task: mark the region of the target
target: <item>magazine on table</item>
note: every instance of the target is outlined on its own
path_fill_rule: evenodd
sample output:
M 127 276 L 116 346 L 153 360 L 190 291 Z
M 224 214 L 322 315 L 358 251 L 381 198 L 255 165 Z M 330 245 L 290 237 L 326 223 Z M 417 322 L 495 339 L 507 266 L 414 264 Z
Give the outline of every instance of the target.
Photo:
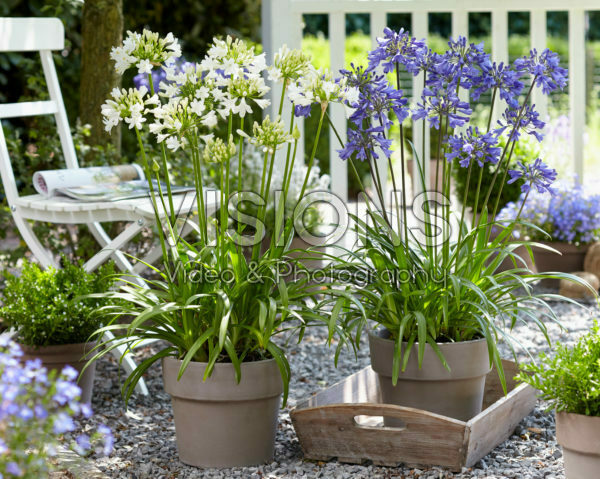
M 135 164 L 126 165 L 38 171 L 34 173 L 33 178 L 34 187 L 38 193 L 47 197 L 64 196 L 78 201 L 87 202 L 112 201 L 145 197 L 149 196 L 149 186 L 140 166 Z M 172 186 L 173 193 L 192 191 L 195 187 L 179 186 Z M 155 191 L 159 184 L 154 181 Z M 166 187 L 162 185 L 164 191 Z

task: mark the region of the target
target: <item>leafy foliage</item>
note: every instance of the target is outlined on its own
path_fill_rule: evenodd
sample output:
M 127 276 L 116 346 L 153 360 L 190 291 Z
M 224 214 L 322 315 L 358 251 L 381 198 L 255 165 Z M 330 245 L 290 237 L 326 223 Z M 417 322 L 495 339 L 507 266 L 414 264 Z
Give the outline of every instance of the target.
M 71 264 L 63 257 L 63 269 L 50 268 L 43 270 L 35 263 L 25 261 L 20 276 L 16 276 L 10 273 L 5 273 L 6 281 L 4 292 L 4 305 L 0 310 L 6 326 L 15 328 L 20 343 L 30 346 L 40 346 L 85 343 L 104 320 L 93 312 L 107 303 L 102 299 L 81 298 L 88 295 L 107 291 L 113 284 L 114 265 L 110 263 L 103 266 L 96 273 L 87 273 L 80 264 Z
M 543 399 L 550 402 L 550 408 L 555 408 L 559 411 L 590 416 L 600 416 L 600 328 L 597 321 L 589 333 L 581 337 L 573 347 L 558 344 L 552 355 L 541 354 L 537 363 L 522 364 L 522 371 L 518 376 L 519 380 L 529 384 L 540 391 Z

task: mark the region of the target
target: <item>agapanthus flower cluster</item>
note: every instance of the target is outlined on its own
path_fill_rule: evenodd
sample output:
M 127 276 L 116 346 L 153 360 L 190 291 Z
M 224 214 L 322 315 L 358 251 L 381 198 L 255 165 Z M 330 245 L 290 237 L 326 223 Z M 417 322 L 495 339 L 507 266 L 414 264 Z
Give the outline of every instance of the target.
M 107 100 L 102 106 L 103 122 L 105 126 L 105 130 L 109 132 L 122 121 L 129 125 L 130 129 L 134 128 L 141 129 L 143 124 L 146 120 L 145 116 L 149 111 L 152 106 L 156 107 L 160 103 L 157 95 L 148 96 L 146 87 L 143 86 L 138 89 L 133 88 L 120 90 L 117 88 L 113 89 L 111 93 L 112 99 Z
M 261 123 L 254 122 L 252 137 L 238 129 L 238 134 L 248 139 L 250 143 L 260 148 L 265 153 L 272 154 L 283 145 L 294 141 L 294 137 L 289 133 L 280 117 L 275 118 L 273 122 L 267 114 Z
M 358 99 L 353 103 L 349 100 L 348 105 L 354 109 L 349 120 L 359 128 L 365 122 L 373 126 L 378 125 L 387 128 L 391 127 L 393 123 L 388 116 L 393 112 L 398 122 L 402 122 L 410 115 L 407 106 L 408 101 L 404 96 L 402 91 L 393 87 L 384 76 L 379 75 L 352 64 L 350 70 L 340 70 L 350 87 L 358 90 Z
M 431 89 L 437 89 L 441 88 L 456 90 L 458 86 L 464 89 L 469 89 L 484 82 L 487 75 L 492 65 L 488 54 L 483 51 L 483 43 L 478 45 L 468 43 L 465 37 L 460 36 L 455 40 L 451 39 L 448 43 L 448 50 L 442 55 L 436 55 L 427 79 L 427 86 Z
M 230 136 L 228 142 L 224 142 L 221 138 L 211 138 L 207 139 L 203 152 L 203 158 L 206 163 L 222 163 L 231 159 L 235 154 L 237 150 L 236 146 L 233 140 L 233 136 Z
M 427 55 L 428 50 L 424 40 L 416 40 L 416 38 L 410 36 L 408 32 L 401 29 L 397 32 L 387 27 L 384 30 L 384 36 L 377 39 L 378 46 L 373 51 L 369 52 L 368 57 L 369 64 L 368 71 L 372 71 L 382 65 L 384 74 L 395 70 L 399 64 L 404 66 L 408 72 L 417 75 L 421 69 L 422 64 L 419 60 Z
M 291 50 L 284 44 L 275 55 L 273 65 L 268 68 L 269 76 L 269 80 L 276 81 L 294 81 L 309 73 L 312 66 L 311 61 L 311 57 L 300 50 Z
M 524 182 L 521 187 L 522 193 L 528 193 L 533 186 L 540 193 L 549 192 L 554 193 L 552 186 L 557 177 L 557 171 L 549 167 L 539 158 L 526 165 L 521 162 L 517 162 L 518 169 L 508 171 L 510 178 L 508 181 L 509 184 L 523 178 Z
M 600 239 L 600 195 L 594 193 L 576 181 L 574 182 L 561 182 L 556 186 L 554 195 L 533 190 L 528 195 L 521 213 L 521 219 L 539 227 L 544 231 L 550 234 L 553 241 L 562 241 L 577 244 L 591 243 Z M 518 202 L 508 204 L 500 213 L 499 218 L 505 220 L 511 220 L 515 218 L 527 193 L 523 193 Z M 533 228 L 521 226 L 521 234 L 535 240 L 548 240 L 549 238 Z
M 81 391 L 75 382 L 79 372 L 67 365 L 60 374 L 46 370 L 39 359 L 23 361 L 21 348 L 6 336 L 0 336 L 0 477 L 16 477 L 36 479 L 42 477 L 47 477 L 51 467 L 48 457 L 56 455 L 58 446 L 64 443 L 63 435 L 67 433 L 75 433 L 78 428 L 75 418 L 79 417 L 88 418 L 93 414 L 89 405 L 79 402 Z M 101 425 L 93 435 L 79 434 L 70 446 L 77 452 L 85 455 L 95 452 L 99 454 L 108 455 L 112 451 L 113 439 L 109 429 Z
M 502 121 L 499 122 L 502 129 L 506 131 L 511 139 L 518 140 L 522 132 L 534 136 L 540 143 L 543 139 L 543 135 L 540 131 L 544 129 L 545 123 L 539 119 L 539 114 L 532 105 L 526 105 L 522 108 L 507 108 L 503 114 Z
M 437 129 L 441 128 L 440 121 L 441 118 L 447 118 L 448 126 L 454 128 L 463 126 L 467 123 L 472 112 L 469 103 L 463 100 L 457 95 L 455 86 L 450 85 L 447 87 L 428 87 L 423 90 L 422 100 L 413 111 L 412 117 L 415 120 L 427 119 L 430 127 Z
M 181 54 L 181 49 L 176 38 L 170 32 L 166 37 L 162 38 L 158 34 L 145 29 L 141 34 L 128 31 L 122 46 L 112 48 L 110 56 L 115 62 L 116 71 L 121 75 L 134 64 L 138 69 L 138 73 L 151 73 L 152 69 L 163 64 L 169 64 L 175 61 Z
M 295 82 L 291 83 L 288 88 L 287 93 L 289 99 L 294 105 L 297 116 L 308 116 L 310 113 L 310 107 L 316 103 L 320 105 L 323 112 L 331 102 L 336 102 L 354 104 L 358 98 L 358 88 L 348 85 L 345 77 L 339 78 L 335 78 L 332 72 L 327 69 L 316 69 L 312 66 L 306 73 Z
M 515 67 L 518 71 L 530 74 L 535 80 L 536 86 L 541 87 L 544 94 L 548 95 L 552 92 L 558 89 L 562 89 L 566 86 L 568 77 L 568 70 L 560 66 L 560 59 L 557 53 L 553 52 L 548 49 L 544 49 L 539 55 L 536 49 L 532 49 L 529 56 L 525 56 L 514 61 Z
M 497 132 L 492 131 L 485 133 L 480 132 L 477 127 L 469 127 L 466 132 L 451 136 L 447 141 L 449 151 L 444 155 L 449 162 L 457 158 L 460 166 L 465 168 L 469 166 L 472 161 L 476 161 L 479 166 L 483 167 L 484 163 L 498 164 L 502 150 L 498 145 L 498 139 Z

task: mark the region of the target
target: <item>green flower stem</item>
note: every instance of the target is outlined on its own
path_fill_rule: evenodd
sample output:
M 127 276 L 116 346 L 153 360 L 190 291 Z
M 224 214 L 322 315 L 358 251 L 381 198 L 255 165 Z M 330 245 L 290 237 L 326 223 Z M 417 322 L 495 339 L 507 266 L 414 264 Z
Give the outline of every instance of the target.
M 509 136 L 509 140 L 506 145 L 503 151 L 492 179 L 491 183 L 489 187 L 482 207 L 482 211 L 487 208 L 488 202 L 494 185 L 499 173 L 501 167 L 504 159 L 509 146 L 511 143 L 511 138 L 513 143 L 516 141 L 513 138 L 515 132 L 519 124 L 531 94 L 535 86 L 535 82 L 537 78 L 537 74 L 532 78 L 532 82 L 524 101 L 522 105 L 517 118 Z M 511 161 L 509 156 L 507 160 L 506 159 L 507 164 Z M 512 155 L 512 149 L 511 152 Z
M 474 227 L 478 210 L 478 205 L 483 175 L 483 166 L 479 172 L 474 206 L 473 211 L 473 216 L 471 225 Z M 490 111 L 488 119 L 487 130 L 488 134 L 490 132 L 493 114 L 498 87 L 495 86 L 492 94 Z M 463 204 L 463 208 L 465 207 L 466 203 L 466 195 Z M 467 187 L 465 191 L 468 191 L 469 187 L 469 183 L 467 181 Z
M 168 258 L 162 225 L 158 211 L 158 207 L 157 203 L 150 169 L 146 155 L 140 130 L 136 128 L 135 129 L 142 158 L 144 171 L 148 182 L 151 199 L 155 216 L 155 219 L 159 235 L 159 239 L 163 256 L 164 265 L 168 270 Z
M 252 254 L 252 260 L 255 261 L 258 259 L 260 252 L 260 248 L 262 240 L 262 236 L 264 228 L 264 222 L 262 227 L 257 225 L 255 236 L 255 243 L 253 247 Z M 262 172 L 261 177 L 261 184 L 260 188 L 261 198 L 265 199 L 264 198 L 263 193 L 268 162 L 269 153 L 267 150 L 264 155 Z M 257 241 L 259 233 L 261 233 L 261 238 Z M 261 216 L 260 212 L 260 207 L 259 210 L 259 221 Z
M 238 149 L 238 178 L 237 191 L 240 192 L 242 191 L 242 185 L 243 163 L 243 150 L 244 140 L 241 134 L 239 138 Z M 242 225 L 240 219 L 240 213 L 238 207 L 238 234 L 241 234 L 242 230 Z M 244 117 L 240 117 L 240 130 L 244 131 L 243 130 L 244 124 Z M 241 244 L 239 248 L 241 252 Z
M 207 220 L 205 216 L 206 210 L 205 210 L 203 182 L 201 175 L 201 160 L 198 145 L 198 141 L 197 131 L 193 130 L 192 144 L 194 145 L 192 149 L 192 155 L 194 170 L 194 174 L 196 186 L 196 193 L 198 209 L 199 223 L 200 235 L 204 245 L 207 245 L 208 241 L 208 235 Z
M 406 196 L 405 166 L 404 143 L 404 136 L 402 122 L 399 126 L 401 161 L 401 174 L 402 196 L 402 207 L 404 215 L 404 237 L 408 247 L 409 238 L 408 233 L 408 226 Z M 396 62 L 396 79 L 397 89 L 399 92 L 401 88 L 400 73 L 400 66 L 399 62 Z M 393 182 L 394 180 L 394 173 L 390 162 L 390 166 Z
M 291 165 L 290 162 L 290 155 L 292 147 L 289 143 L 287 147 L 286 159 L 282 183 L 282 193 L 279 204 L 279 208 L 283 208 L 284 221 L 285 219 L 285 207 L 287 200 L 288 193 L 296 155 L 298 141 L 297 138 L 294 142 L 293 152 L 291 158 Z M 277 219 L 276 217 L 275 226 L 275 230 L 273 233 L 271 240 L 271 245 L 277 247 L 279 242 L 279 231 L 280 225 L 277 225 Z M 295 120 L 294 110 L 292 107 L 290 122 L 290 135 L 293 132 Z M 283 239 L 284 237 L 284 243 L 291 229 L 285 225 Z M 272 247 L 270 251 L 274 251 Z M 291 223 L 293 225 L 293 218 Z
M 328 105 L 326 105 L 321 107 L 321 113 L 319 121 L 316 135 L 315 139 L 309 160 L 307 168 L 307 172 L 298 198 L 303 198 L 307 188 L 309 176 L 313 166 L 317 148 L 321 132 L 323 122 L 326 111 Z
M 171 223 L 174 224 L 176 216 L 173 200 L 171 186 L 166 149 L 163 142 L 161 142 L 161 151 L 162 165 L 164 170 L 167 189 L 168 198 L 170 210 L 170 215 Z M 148 73 L 148 77 L 151 95 L 154 95 L 155 93 L 152 77 L 152 73 Z

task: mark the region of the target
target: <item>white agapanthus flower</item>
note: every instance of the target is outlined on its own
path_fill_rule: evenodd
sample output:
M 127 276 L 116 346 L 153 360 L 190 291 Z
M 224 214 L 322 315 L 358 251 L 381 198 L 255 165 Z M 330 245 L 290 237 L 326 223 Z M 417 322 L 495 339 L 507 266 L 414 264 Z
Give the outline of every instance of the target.
M 300 50 L 291 50 L 284 44 L 275 55 L 273 65 L 268 68 L 269 76 L 269 80 L 277 82 L 285 80 L 290 80 L 294 81 L 306 74 L 308 74 L 311 68 L 311 57 Z
M 284 144 L 293 142 L 294 138 L 287 130 L 280 117 L 277 117 L 273 122 L 267 114 L 261 123 L 255 121 L 253 125 L 253 135 L 251 137 L 241 130 L 237 130 L 238 134 L 248 139 L 250 143 L 262 149 L 263 152 L 272 154 Z
M 149 106 L 156 106 L 161 103 L 156 95 L 147 96 L 147 88 L 143 86 L 139 89 L 131 88 L 129 90 L 116 88 L 112 90 L 111 95 L 112 99 L 107 100 L 102 106 L 101 110 L 106 131 L 109 132 L 123 120 L 131 128 L 141 129 L 143 124 L 146 120 L 144 115 L 149 112 Z
M 159 66 L 165 64 L 169 65 L 181 56 L 181 49 L 177 39 L 170 33 L 162 39 L 158 34 L 145 29 L 141 34 L 128 31 L 122 46 L 112 48 L 110 56 L 115 62 L 115 68 L 118 73 L 122 74 L 133 65 L 137 67 L 139 73 L 150 73 L 153 66 Z
M 332 72 L 327 69 L 314 69 L 314 67 L 310 67 L 307 72 L 295 82 L 289 85 L 287 93 L 289 99 L 295 105 L 304 107 L 318 102 L 324 110 L 330 102 L 339 102 L 343 103 L 347 101 L 355 102 L 359 93 L 357 87 L 348 87 L 346 78 L 341 78 L 335 79 Z

